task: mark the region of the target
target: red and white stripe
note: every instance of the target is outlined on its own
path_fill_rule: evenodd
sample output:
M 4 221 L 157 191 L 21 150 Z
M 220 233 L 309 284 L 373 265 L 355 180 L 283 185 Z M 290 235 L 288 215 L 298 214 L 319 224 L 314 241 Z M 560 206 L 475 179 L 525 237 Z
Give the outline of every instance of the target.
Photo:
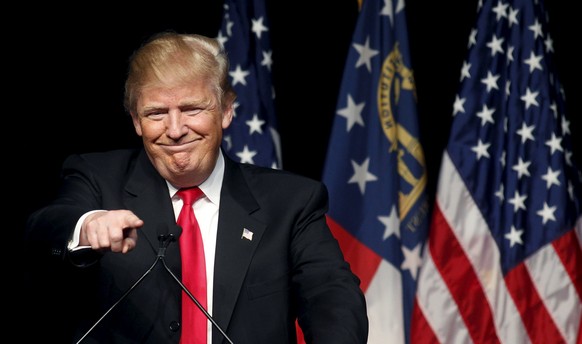
M 578 221 L 575 228 L 538 251 L 512 270 L 504 278 L 500 265 L 500 252 L 482 215 L 446 152 L 442 162 L 429 240 L 423 264 L 420 271 L 411 334 L 411 343 L 418 343 L 582 343 L 581 327 L 582 315 L 582 216 Z

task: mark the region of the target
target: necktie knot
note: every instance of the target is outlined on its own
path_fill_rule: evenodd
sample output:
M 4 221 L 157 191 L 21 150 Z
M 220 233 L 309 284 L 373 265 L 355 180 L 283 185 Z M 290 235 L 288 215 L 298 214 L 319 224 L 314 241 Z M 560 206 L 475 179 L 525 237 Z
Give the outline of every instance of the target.
M 185 205 L 191 205 L 199 199 L 203 194 L 202 190 L 197 186 L 193 187 L 180 189 L 177 193 L 177 194 L 183 201 Z

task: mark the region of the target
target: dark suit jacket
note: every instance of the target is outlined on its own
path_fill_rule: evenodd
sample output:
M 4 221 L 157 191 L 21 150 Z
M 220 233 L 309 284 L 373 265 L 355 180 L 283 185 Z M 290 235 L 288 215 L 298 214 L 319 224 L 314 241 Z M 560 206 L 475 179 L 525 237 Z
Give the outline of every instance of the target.
M 322 183 L 283 171 L 236 163 L 226 157 L 225 171 L 219 213 L 214 280 L 214 304 L 213 317 L 235 344 L 250 343 L 296 343 L 295 321 L 298 316 L 307 343 L 366 343 L 368 327 L 365 302 L 357 279 L 351 272 L 326 224 L 327 192 Z M 159 245 L 158 234 L 174 230 L 176 224 L 166 183 L 153 166 L 142 149 L 75 155 L 68 158 L 63 165 L 63 183 L 55 202 L 31 215 L 27 226 L 28 238 L 37 243 L 45 243 L 51 255 L 60 257 L 66 264 L 86 265 L 95 257 L 67 253 L 66 243 L 76 222 L 84 212 L 95 209 L 128 209 L 144 220 L 144 225 L 138 232 L 137 248 L 127 254 L 111 253 L 100 254 L 93 265 L 72 268 L 69 289 L 74 302 L 68 310 L 75 322 L 75 341 L 150 268 L 156 259 Z M 180 307 L 181 289 L 159 262 L 146 276 L 91 332 L 83 343 L 178 343 L 180 334 Z M 167 249 L 165 263 L 180 278 L 179 245 L 173 242 Z M 213 343 L 226 343 L 218 331 L 213 328 Z M 244 228 L 253 232 L 252 240 L 241 237 Z

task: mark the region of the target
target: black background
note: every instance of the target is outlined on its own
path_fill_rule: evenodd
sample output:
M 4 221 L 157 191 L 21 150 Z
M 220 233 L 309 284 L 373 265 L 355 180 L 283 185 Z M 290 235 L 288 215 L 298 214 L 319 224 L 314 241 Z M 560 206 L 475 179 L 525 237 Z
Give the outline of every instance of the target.
M 72 8 L 46 8 L 54 15 L 28 18 L 27 25 L 36 29 L 23 48 L 29 60 L 26 74 L 31 76 L 23 112 L 19 113 L 18 127 L 34 133 L 26 142 L 35 148 L 26 153 L 23 172 L 16 177 L 24 178 L 24 189 L 34 183 L 36 198 L 25 198 L 24 217 L 31 211 L 46 203 L 55 193 L 60 166 L 66 156 L 72 153 L 106 150 L 140 144 L 122 105 L 124 79 L 129 55 L 151 34 L 164 30 L 199 33 L 215 37 L 220 27 L 222 16 L 222 1 L 198 0 L 186 4 L 143 9 L 135 12 L 120 13 L 117 9 L 89 8 L 82 10 Z M 344 0 L 327 2 L 267 1 L 274 62 L 273 69 L 279 131 L 281 136 L 283 168 L 320 180 L 345 61 L 357 18 L 357 2 Z M 418 115 L 420 127 L 420 139 L 425 152 L 429 181 L 429 193 L 434 194 L 442 152 L 448 139 L 453 103 L 457 90 L 461 67 L 466 53 L 469 33 L 476 20 L 477 0 L 425 1 L 406 1 L 410 50 L 418 96 Z M 580 42 L 573 2 L 546 1 L 554 44 L 559 78 L 566 89 L 568 112 L 573 135 L 581 131 L 580 76 L 576 51 Z M 580 155 L 580 148 L 574 147 L 575 157 Z
M 23 218 L 31 211 L 46 203 L 55 193 L 60 165 L 66 156 L 72 153 L 102 150 L 138 145 L 139 141 L 122 106 L 123 88 L 127 60 L 132 51 L 153 33 L 169 29 L 181 32 L 192 32 L 215 36 L 220 26 L 222 15 L 222 1 L 201 0 L 179 5 L 173 4 L 123 13 L 114 8 L 46 8 L 48 15 L 22 16 L 31 32 L 19 50 L 28 63 L 26 70 L 28 84 L 18 121 L 16 134 L 33 131 L 27 142 L 33 149 L 27 150 L 22 171 L 16 176 L 23 179 L 25 189 L 34 183 L 36 198 L 25 198 L 22 210 Z M 278 124 L 282 142 L 283 168 L 320 180 L 345 61 L 357 17 L 357 2 L 344 0 L 324 2 L 268 1 L 270 28 L 274 58 L 273 72 L 277 101 Z M 469 32 L 475 22 L 477 0 L 441 1 L 407 1 L 408 31 L 412 62 L 417 88 L 420 137 L 425 152 L 429 181 L 429 193 L 434 193 L 442 151 L 447 143 L 454 97 L 457 90 L 461 65 L 465 57 Z M 580 131 L 580 70 L 576 63 L 580 29 L 576 30 L 573 2 L 546 1 L 555 47 L 558 75 L 566 91 L 571 131 L 575 134 Z M 575 156 L 579 155 L 580 148 L 575 147 Z
M 198 0 L 183 5 L 165 6 L 124 13 L 114 9 L 90 8 L 84 10 L 48 7 L 55 15 L 29 19 L 28 24 L 36 29 L 23 48 L 31 61 L 27 68 L 33 82 L 25 108 L 29 110 L 19 115 L 19 126 L 34 130 L 29 142 L 35 149 L 26 155 L 23 173 L 25 189 L 33 184 L 39 197 L 25 199 L 23 210 L 25 215 L 47 202 L 55 193 L 60 166 L 66 156 L 72 153 L 113 149 L 140 144 L 122 105 L 124 79 L 129 55 L 151 34 L 164 30 L 200 33 L 215 37 L 222 21 L 222 1 Z M 356 1 L 341 0 L 324 3 L 296 1 L 267 1 L 274 62 L 273 71 L 277 102 L 278 125 L 282 143 L 283 168 L 320 180 L 344 65 L 358 14 Z M 448 139 L 453 103 L 457 90 L 461 67 L 466 54 L 469 33 L 476 20 L 477 0 L 425 1 L 406 1 L 410 51 L 418 95 L 418 115 L 420 127 L 420 139 L 425 152 L 431 198 L 435 190 L 442 152 Z M 582 128 L 580 96 L 580 69 L 575 51 L 580 41 L 578 25 L 574 20 L 574 2 L 546 1 L 559 78 L 566 89 L 568 113 L 575 142 L 574 152 L 579 162 L 581 139 L 576 135 Z
M 183 3 L 161 2 L 150 8 L 142 4 L 130 11 L 122 11 L 116 7 L 74 7 L 51 3 L 4 13 L 15 22 L 6 33 L 7 38 L 15 38 L 16 44 L 3 44 L 10 62 L 5 62 L 5 75 L 17 72 L 15 83 L 6 82 L 12 91 L 3 102 L 17 106 L 7 115 L 10 120 L 4 134 L 5 149 L 17 157 L 8 159 L 4 168 L 15 179 L 16 195 L 20 197 L 16 211 L 21 228 L 28 214 L 49 201 L 55 195 L 61 163 L 68 154 L 135 146 L 140 143 L 122 106 L 123 88 L 128 56 L 151 34 L 165 30 L 216 36 L 222 20 L 222 2 L 217 0 L 193 1 Z M 274 1 L 268 1 L 274 64 L 273 68 L 279 130 L 282 142 L 283 168 L 320 180 L 345 61 L 357 17 L 357 1 Z M 469 33 L 476 20 L 477 0 L 421 1 L 406 1 L 410 50 L 417 90 L 420 139 L 425 153 L 429 180 L 429 195 L 434 195 L 442 153 L 448 139 L 453 103 L 457 90 L 461 67 L 466 53 Z M 551 34 L 553 38 L 559 77 L 565 88 L 571 131 L 575 137 L 582 129 L 580 95 L 581 95 L 579 58 L 580 33 L 578 13 L 574 8 L 576 2 L 550 0 L 545 2 L 549 13 Z M 46 273 L 25 280 L 26 290 L 38 299 L 56 297 L 36 284 L 55 277 Z M 61 309 L 54 313 L 41 309 L 55 306 L 56 301 L 48 300 L 35 307 L 39 317 L 47 318 L 70 311 Z M 582 147 L 578 144 L 573 150 L 578 162 Z M 40 263 L 25 258 L 22 264 L 35 265 Z

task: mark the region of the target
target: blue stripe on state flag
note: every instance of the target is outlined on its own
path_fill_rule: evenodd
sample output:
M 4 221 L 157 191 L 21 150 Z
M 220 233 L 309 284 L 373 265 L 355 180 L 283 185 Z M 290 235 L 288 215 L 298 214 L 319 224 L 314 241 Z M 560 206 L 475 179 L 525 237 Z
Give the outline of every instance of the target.
M 235 116 L 229 128 L 225 129 L 222 146 L 227 155 L 237 161 L 275 168 L 282 168 L 280 141 L 277 129 L 274 99 L 275 95 L 272 80 L 272 51 L 270 45 L 269 21 L 264 0 L 225 0 L 222 25 L 217 38 L 223 45 L 229 56 L 230 64 L 229 74 L 231 83 L 237 95 L 235 103 Z
M 428 226 L 428 207 L 426 191 L 427 179 L 423 152 L 418 135 L 415 85 L 409 52 L 404 1 L 365 0 L 361 9 L 346 62 L 323 173 L 323 180 L 328 188 L 331 202 L 328 217 L 339 226 L 331 229 L 346 231 L 350 236 L 370 249 L 380 258 L 375 263 L 363 261 L 365 254 L 356 252 L 344 252 L 355 273 L 360 276 L 368 304 L 370 325 L 369 343 L 407 343 L 415 286 Z M 367 278 L 369 270 L 376 271 L 371 278 Z M 339 241 L 343 248 L 353 245 Z M 338 239 L 348 236 L 337 234 Z
M 461 69 L 460 88 L 453 105 L 453 120 L 449 141 L 443 156 L 426 259 L 419 277 L 413 323 L 413 342 L 447 342 L 554 343 L 580 343 L 582 315 L 582 240 L 581 175 L 573 160 L 573 138 L 566 115 L 565 93 L 554 69 L 554 48 L 543 0 L 487 0 L 480 3 L 477 22 L 470 35 L 468 56 Z

